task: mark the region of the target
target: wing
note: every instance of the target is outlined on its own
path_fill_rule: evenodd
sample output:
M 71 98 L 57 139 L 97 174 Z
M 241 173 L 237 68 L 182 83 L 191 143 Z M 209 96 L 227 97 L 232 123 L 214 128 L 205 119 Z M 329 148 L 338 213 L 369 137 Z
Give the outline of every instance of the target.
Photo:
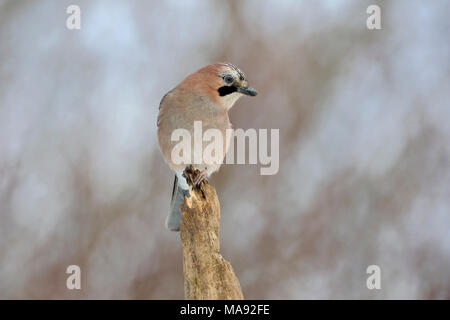
M 168 95 L 175 89 L 172 89 L 164 95 L 160 102 L 159 107 L 159 111 L 157 119 L 157 127 L 161 126 L 160 125 L 160 120 L 161 116 L 164 112 L 165 108 L 164 107 L 167 102 L 167 99 Z

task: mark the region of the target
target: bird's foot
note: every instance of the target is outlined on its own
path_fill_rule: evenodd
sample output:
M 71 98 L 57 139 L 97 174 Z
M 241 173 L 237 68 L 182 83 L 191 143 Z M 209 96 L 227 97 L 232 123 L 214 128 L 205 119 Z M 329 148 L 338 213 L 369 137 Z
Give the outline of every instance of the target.
M 207 182 L 207 173 L 206 169 L 202 171 L 193 168 L 193 166 L 190 166 L 185 169 L 183 175 L 187 180 L 190 185 L 195 188 L 200 188 L 201 183 L 203 182 Z
M 207 181 L 207 174 L 206 170 L 204 170 L 199 172 L 194 181 L 194 186 L 198 188 L 200 185 L 202 181 Z

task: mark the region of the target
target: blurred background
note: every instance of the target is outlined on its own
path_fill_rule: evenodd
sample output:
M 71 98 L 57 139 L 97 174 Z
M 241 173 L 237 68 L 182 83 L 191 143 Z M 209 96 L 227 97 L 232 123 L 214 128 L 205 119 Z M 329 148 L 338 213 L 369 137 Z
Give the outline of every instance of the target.
M 182 255 L 179 234 L 166 231 L 164 222 L 169 206 L 173 177 L 157 146 L 156 123 L 159 103 L 163 95 L 190 73 L 211 62 L 228 61 L 240 67 L 260 94 L 255 98 L 242 97 L 229 114 L 235 128 L 280 128 L 280 171 L 274 176 L 260 176 L 258 165 L 225 165 L 209 181 L 217 190 L 221 204 L 221 246 L 223 256 L 231 262 L 247 299 L 450 299 L 450 42 L 450 1 L 312 1 L 120 1 L 104 0 L 36 1 L 0 0 L 0 298 L 76 299 L 80 298 L 183 299 Z M 80 265 L 82 290 L 66 289 L 66 267 L 71 264 Z M 373 263 L 381 267 L 381 290 L 366 289 L 366 268 Z M 380 5 L 382 30 L 367 30 L 367 8 L 371 3 Z M 67 7 L 73 3 L 81 7 L 81 30 L 66 29 Z

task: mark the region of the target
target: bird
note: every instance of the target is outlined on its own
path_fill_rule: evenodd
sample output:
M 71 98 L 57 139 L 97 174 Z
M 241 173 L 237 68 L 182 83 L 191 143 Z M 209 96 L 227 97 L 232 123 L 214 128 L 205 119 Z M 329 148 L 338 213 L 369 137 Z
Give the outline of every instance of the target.
M 250 86 L 243 72 L 233 64 L 225 62 L 217 62 L 205 66 L 195 72 L 190 74 L 175 87 L 164 95 L 160 103 L 157 124 L 158 145 L 166 162 L 175 173 L 169 212 L 165 222 L 166 229 L 173 231 L 179 231 L 181 218 L 180 206 L 184 201 L 184 197 L 190 197 L 189 186 L 182 172 L 190 165 L 201 171 L 193 185 L 197 186 L 214 172 L 218 171 L 228 148 L 231 136 L 227 138 L 226 131 L 232 128 L 229 118 L 228 112 L 239 98 L 245 95 L 250 96 L 256 96 L 258 92 Z M 200 161 L 200 163 L 194 161 L 195 152 L 186 155 L 186 159 L 191 159 L 182 163 L 176 163 L 172 158 L 172 151 L 177 143 L 170 138 L 175 129 L 184 129 L 194 137 L 194 121 L 201 121 L 202 131 L 204 132 L 208 129 L 219 129 L 223 138 L 222 144 L 224 149 L 220 161 L 215 163 Z

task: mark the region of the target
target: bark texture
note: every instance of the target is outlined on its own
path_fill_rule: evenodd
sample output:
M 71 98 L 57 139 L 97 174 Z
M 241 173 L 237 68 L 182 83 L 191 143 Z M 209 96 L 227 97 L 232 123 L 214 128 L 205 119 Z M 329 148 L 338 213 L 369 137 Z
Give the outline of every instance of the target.
M 192 183 L 199 172 L 188 167 L 185 172 L 186 177 L 191 188 L 190 193 L 190 198 L 185 198 L 185 202 L 181 206 L 181 217 L 180 234 L 183 250 L 183 262 L 185 297 L 187 299 L 206 299 L 210 300 L 223 299 L 243 299 L 243 296 L 239 282 L 233 271 L 231 264 L 222 257 L 220 253 L 219 231 L 220 227 L 220 205 L 215 189 L 205 181 L 201 183 L 199 188 L 192 187 Z

